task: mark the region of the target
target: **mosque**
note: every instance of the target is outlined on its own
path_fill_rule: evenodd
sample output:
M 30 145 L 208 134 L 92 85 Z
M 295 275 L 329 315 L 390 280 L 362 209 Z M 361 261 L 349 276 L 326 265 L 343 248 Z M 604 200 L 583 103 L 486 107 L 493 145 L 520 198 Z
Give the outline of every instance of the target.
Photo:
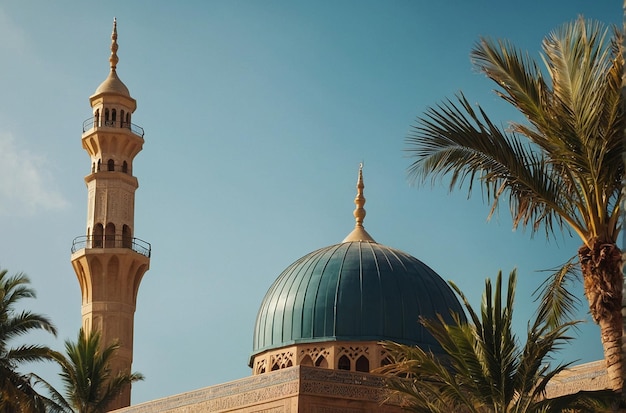
M 260 305 L 253 334 L 253 345 L 249 363 L 252 373 L 250 377 L 132 406 L 129 388 L 109 406 L 121 413 L 167 412 L 174 413 L 224 412 L 261 413 L 325 413 L 402 412 L 401 401 L 387 398 L 382 377 L 369 372 L 390 362 L 380 342 L 388 340 L 426 348 L 435 353 L 443 353 L 441 347 L 417 321 L 419 316 L 434 318 L 437 313 L 449 318 L 450 310 L 463 315 L 462 307 L 445 281 L 423 262 L 404 252 L 377 243 L 364 227 L 365 209 L 363 170 L 358 171 L 354 214 L 356 227 L 342 242 L 316 250 L 297 260 L 282 272 L 268 290 Z M 90 173 L 85 178 L 88 190 L 86 235 L 74 239 L 71 261 L 81 287 L 83 328 L 101 330 L 104 343 L 119 340 L 120 348 L 112 365 L 114 371 L 131 371 L 135 306 L 141 280 L 149 268 L 151 251 L 150 244 L 135 237 L 134 219 L 137 179 L 133 174 L 133 160 L 143 147 L 143 129 L 131 122 L 137 104 L 117 74 L 117 28 L 114 20 L 109 75 L 90 98 L 93 116 L 83 124 L 82 145 L 90 157 Z M 602 364 L 591 363 L 579 367 L 558 378 L 549 391 L 554 395 L 573 392 L 581 388 L 602 388 L 607 384 Z

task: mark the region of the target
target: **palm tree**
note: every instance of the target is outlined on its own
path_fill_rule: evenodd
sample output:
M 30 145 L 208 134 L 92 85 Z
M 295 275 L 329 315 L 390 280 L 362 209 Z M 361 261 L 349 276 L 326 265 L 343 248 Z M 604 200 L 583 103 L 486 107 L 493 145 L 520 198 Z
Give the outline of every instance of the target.
M 584 392 L 547 400 L 544 395 L 548 381 L 570 364 L 561 364 L 551 370 L 549 363 L 551 354 L 571 338 L 566 335 L 568 329 L 578 323 L 574 321 L 561 322 L 568 312 L 567 301 L 556 301 L 548 295 L 554 292 L 554 286 L 550 285 L 534 321 L 529 323 L 525 346 L 520 346 L 512 328 L 516 275 L 514 270 L 509 277 L 506 298 L 502 295 L 502 273 L 498 274 L 494 290 L 490 280 L 486 280 L 480 312 L 476 312 L 456 285 L 450 283 L 463 302 L 470 316 L 470 323 L 453 313 L 453 324 L 447 324 L 440 315 L 437 320 L 420 319 L 422 323 L 444 349 L 446 357 L 442 358 L 415 346 L 410 346 L 389 342 L 383 344 L 395 362 L 377 370 L 386 375 L 389 387 L 404 403 L 405 408 L 418 412 L 517 413 L 570 411 L 567 409 L 583 409 L 587 411 L 598 411 L 602 408 L 608 408 L 614 394 L 611 390 L 596 392 Z M 568 293 L 561 291 L 556 295 Z
M 87 335 L 81 327 L 76 343 L 69 340 L 65 341 L 65 355 L 58 352 L 53 352 L 53 357 L 59 364 L 62 370 L 60 375 L 65 386 L 65 398 L 42 380 L 40 381 L 48 388 L 52 395 L 52 399 L 69 411 L 80 413 L 101 413 L 107 411 L 107 405 L 132 383 L 144 379 L 140 373 L 121 372 L 116 375 L 112 374 L 110 363 L 113 356 L 119 348 L 119 344 L 115 343 L 107 346 L 101 346 L 100 332 L 93 330 Z
M 474 183 L 480 184 L 493 213 L 502 198 L 507 196 L 514 226 L 530 227 L 534 233 L 543 227 L 548 238 L 558 229 L 568 228 L 580 237 L 582 245 L 578 251 L 584 282 L 584 289 L 592 317 L 599 325 L 611 387 L 616 390 L 622 389 L 622 365 L 620 352 L 622 329 L 621 305 L 622 293 L 621 251 L 616 244 L 620 227 L 620 193 L 625 170 L 622 159 L 625 122 L 620 88 L 623 65 L 621 34 L 615 27 L 612 32 L 599 23 L 580 18 L 574 22 L 564 25 L 547 36 L 542 43 L 546 77 L 535 60 L 513 46 L 509 41 L 481 38 L 470 54 L 474 65 L 498 85 L 497 94 L 525 116 L 527 123 L 511 122 L 507 129 L 497 126 L 479 106 L 473 108 L 462 93 L 428 110 L 418 120 L 407 140 L 409 154 L 415 158 L 409 169 L 409 176 L 418 180 L 451 176 L 450 189 L 467 184 L 470 193 Z
M 11 347 L 10 343 L 14 340 L 35 330 L 44 330 L 56 336 L 56 329 L 48 318 L 42 315 L 26 311 L 18 311 L 16 307 L 19 301 L 25 298 L 35 298 L 36 294 L 30 286 L 30 280 L 23 272 L 9 277 L 7 270 L 0 270 L 0 412 L 34 412 L 43 411 L 48 400 L 39 394 L 34 388 L 29 374 L 21 373 L 18 369 L 20 364 L 24 363 L 51 360 L 50 349 L 44 346 L 23 344 L 16 347 Z

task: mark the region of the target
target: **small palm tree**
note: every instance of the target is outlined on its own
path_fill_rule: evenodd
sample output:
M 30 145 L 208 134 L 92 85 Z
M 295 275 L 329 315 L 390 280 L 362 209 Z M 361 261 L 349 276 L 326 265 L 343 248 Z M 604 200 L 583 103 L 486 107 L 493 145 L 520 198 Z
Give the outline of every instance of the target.
M 481 38 L 470 54 L 475 66 L 497 84 L 497 94 L 521 113 L 527 122 L 511 122 L 507 129 L 497 126 L 479 106 L 474 107 L 462 94 L 426 111 L 407 139 L 409 152 L 415 159 L 409 170 L 411 176 L 420 180 L 450 175 L 450 189 L 467 183 L 470 194 L 474 183 L 480 184 L 494 211 L 501 199 L 507 198 L 514 226 L 530 227 L 533 232 L 545 229 L 547 237 L 553 235 L 555 228 L 570 230 L 581 238 L 582 245 L 578 252 L 584 280 L 584 288 L 592 318 L 599 324 L 611 389 L 622 389 L 621 339 L 622 335 L 622 255 L 617 243 L 620 228 L 622 182 L 625 178 L 623 161 L 625 120 L 621 90 L 624 61 L 622 54 L 622 34 L 615 28 L 612 33 L 599 23 L 581 18 L 554 31 L 543 40 L 543 59 L 545 70 L 526 53 L 517 49 L 509 42 Z
M 535 319 L 529 326 L 525 345 L 520 346 L 512 328 L 516 275 L 514 270 L 509 277 L 506 298 L 502 293 L 502 273 L 498 274 L 494 291 L 491 281 L 487 279 L 480 312 L 476 312 L 456 285 L 450 283 L 463 302 L 470 316 L 471 323 L 464 322 L 457 314 L 453 314 L 454 323 L 448 325 L 440 315 L 437 320 L 419 320 L 441 345 L 447 357 L 440 358 L 417 347 L 388 342 L 384 344 L 395 363 L 380 368 L 377 372 L 388 375 L 387 381 L 391 390 L 403 400 L 406 408 L 410 411 L 440 413 L 454 412 L 481 413 L 504 413 L 557 412 L 579 409 L 586 411 L 597 411 L 608 406 L 614 396 L 613 391 L 584 392 L 552 399 L 544 399 L 545 388 L 551 378 L 565 369 L 569 364 L 561 364 L 554 368 L 549 367 L 550 355 L 571 338 L 566 335 L 568 329 L 578 322 L 572 321 L 551 325 L 555 321 L 560 321 L 567 312 L 567 304 L 559 304 L 545 296 Z
M 77 413 L 101 413 L 107 411 L 108 404 L 112 401 L 128 386 L 132 383 L 143 379 L 143 375 L 136 373 L 123 372 L 113 375 L 110 364 L 111 359 L 120 346 L 116 343 L 106 346 L 101 345 L 100 332 L 93 330 L 87 335 L 81 327 L 76 343 L 68 340 L 65 343 L 65 355 L 58 352 L 53 352 L 53 357 L 59 364 L 62 370 L 60 374 L 65 386 L 65 397 L 45 383 L 52 395 L 52 399 L 69 411 L 73 411 Z
M 56 330 L 50 320 L 44 316 L 24 310 L 19 312 L 16 307 L 19 301 L 25 298 L 35 298 L 36 294 L 30 286 L 30 280 L 23 272 L 9 277 L 7 270 L 0 270 L 0 412 L 36 412 L 43 411 L 48 400 L 39 394 L 33 387 L 30 375 L 19 372 L 19 367 L 22 363 L 52 360 L 51 351 L 48 347 L 37 345 L 22 345 L 15 347 L 11 347 L 10 343 L 16 339 L 35 330 L 44 330 L 56 336 Z

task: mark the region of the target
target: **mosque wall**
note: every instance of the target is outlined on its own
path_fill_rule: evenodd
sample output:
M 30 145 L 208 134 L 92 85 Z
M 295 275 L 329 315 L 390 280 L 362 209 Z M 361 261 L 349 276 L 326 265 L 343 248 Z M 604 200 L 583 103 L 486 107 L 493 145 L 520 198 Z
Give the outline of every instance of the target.
M 382 377 L 376 375 L 303 366 L 295 366 L 265 374 L 257 375 L 242 379 L 120 409 L 115 413 L 154 413 L 158 412 L 179 413 L 229 412 L 246 413 L 367 413 L 371 412 L 390 413 L 399 413 L 403 411 L 397 404 L 382 404 L 385 398 Z
M 397 399 L 383 404 L 386 396 L 383 378 L 377 375 L 304 366 L 295 366 L 201 389 L 116 410 L 115 413 L 205 413 L 209 412 L 264 413 L 398 413 L 403 412 Z M 554 397 L 564 394 L 569 394 L 584 390 L 593 390 L 606 388 L 608 381 L 602 360 L 573 367 L 554 378 L 547 388 L 547 397 Z
M 583 390 L 600 390 L 610 388 L 609 382 L 604 360 L 600 360 L 592 362 L 573 366 L 554 377 L 546 387 L 546 397 L 552 398 L 568 394 L 573 394 Z

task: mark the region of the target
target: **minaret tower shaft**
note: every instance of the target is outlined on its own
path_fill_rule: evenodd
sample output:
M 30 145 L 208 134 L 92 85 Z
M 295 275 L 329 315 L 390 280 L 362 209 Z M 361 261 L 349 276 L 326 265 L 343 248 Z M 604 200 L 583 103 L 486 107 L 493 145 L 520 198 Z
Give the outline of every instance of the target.
M 113 374 L 120 371 L 130 372 L 133 354 L 134 315 L 138 290 L 142 277 L 149 268 L 151 248 L 149 244 L 134 237 L 135 192 L 138 187 L 138 180 L 133 175 L 133 160 L 141 150 L 144 142 L 143 129 L 131 122 L 131 117 L 136 108 L 136 102 L 117 75 L 116 69 L 118 61 L 117 27 L 114 19 L 112 38 L 109 75 L 90 98 L 93 116 L 83 123 L 82 145 L 90 157 L 90 172 L 85 178 L 88 191 L 87 222 L 86 235 L 76 238 L 72 247 L 71 261 L 81 287 L 82 297 L 82 325 L 86 332 L 95 329 L 100 330 L 103 346 L 117 341 L 120 347 L 112 364 Z M 108 407 L 114 409 L 130 405 L 130 387 Z

